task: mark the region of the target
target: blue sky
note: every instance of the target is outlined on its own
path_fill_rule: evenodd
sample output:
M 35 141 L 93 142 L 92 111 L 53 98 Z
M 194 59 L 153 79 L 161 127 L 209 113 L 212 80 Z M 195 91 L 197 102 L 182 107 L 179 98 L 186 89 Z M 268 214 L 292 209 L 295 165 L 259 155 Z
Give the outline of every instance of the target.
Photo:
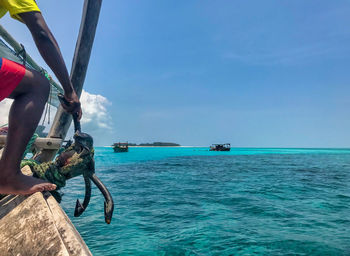
M 86 130 L 95 136 L 97 145 L 109 145 L 118 140 L 133 142 L 171 141 L 186 145 L 208 145 L 212 143 L 229 142 L 236 147 L 348 147 L 350 143 L 350 74 L 349 70 L 350 50 L 350 1 L 300 0 L 244 0 L 198 1 L 188 0 L 172 1 L 154 0 L 134 1 L 104 0 L 85 86 L 87 93 L 105 96 L 111 104 L 105 104 L 110 128 L 86 125 Z M 82 0 L 67 1 L 37 0 L 39 5 L 61 47 L 68 67 L 70 68 L 81 16 Z M 27 49 L 40 64 L 44 65 L 25 26 L 6 16 L 1 22 Z

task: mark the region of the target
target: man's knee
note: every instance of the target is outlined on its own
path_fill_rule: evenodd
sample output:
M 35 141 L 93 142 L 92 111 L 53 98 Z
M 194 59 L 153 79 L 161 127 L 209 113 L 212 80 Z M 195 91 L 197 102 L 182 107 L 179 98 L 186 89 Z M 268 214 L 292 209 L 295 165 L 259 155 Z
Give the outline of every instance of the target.
M 34 82 L 34 87 L 35 93 L 46 99 L 48 98 L 50 91 L 50 84 L 48 80 L 45 76 L 38 72 L 35 72 L 34 79 L 33 84 Z
M 33 70 L 26 70 L 26 71 L 25 75 L 20 83 L 11 94 L 9 98 L 15 99 L 23 95 L 29 95 L 27 94 L 33 95 L 33 94 L 40 99 L 47 99 L 50 91 L 50 85 L 48 80 L 45 76 L 38 72 Z
M 50 91 L 50 84 L 47 78 L 43 76 L 43 77 L 40 87 L 41 87 L 40 89 L 42 94 L 45 99 L 47 99 L 49 95 Z

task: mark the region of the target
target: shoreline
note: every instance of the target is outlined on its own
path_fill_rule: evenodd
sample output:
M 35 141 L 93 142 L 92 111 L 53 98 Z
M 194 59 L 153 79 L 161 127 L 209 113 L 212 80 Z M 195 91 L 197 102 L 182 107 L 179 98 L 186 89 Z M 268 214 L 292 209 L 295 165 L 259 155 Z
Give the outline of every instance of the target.
M 128 146 L 129 148 L 133 147 L 138 148 L 138 147 L 143 148 L 203 148 L 203 147 L 205 148 L 206 146 Z M 104 147 L 109 148 L 113 148 L 113 146 L 101 146 Z
M 350 147 L 231 147 L 231 149 L 296 149 L 315 150 L 328 150 L 326 149 L 350 150 Z M 139 148 L 211 148 L 208 146 L 130 146 L 128 147 Z M 97 147 L 113 148 L 113 146 L 99 146 Z

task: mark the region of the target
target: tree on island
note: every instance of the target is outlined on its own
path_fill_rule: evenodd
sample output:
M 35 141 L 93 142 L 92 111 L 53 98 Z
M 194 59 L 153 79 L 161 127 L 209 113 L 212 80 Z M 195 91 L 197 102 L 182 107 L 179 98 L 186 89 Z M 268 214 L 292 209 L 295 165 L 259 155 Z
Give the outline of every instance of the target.
M 151 143 L 142 143 L 138 144 L 134 143 L 128 143 L 128 146 L 146 146 L 144 147 L 151 146 L 159 146 L 157 147 L 167 146 L 169 147 L 170 146 L 172 147 L 181 146 L 180 144 L 169 142 L 155 142 Z

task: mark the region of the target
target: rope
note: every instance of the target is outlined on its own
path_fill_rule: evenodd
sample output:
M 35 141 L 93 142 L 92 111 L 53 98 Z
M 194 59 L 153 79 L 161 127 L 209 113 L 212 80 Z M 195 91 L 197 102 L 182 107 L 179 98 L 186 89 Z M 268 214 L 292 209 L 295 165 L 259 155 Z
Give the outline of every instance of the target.
M 30 167 L 35 177 L 47 180 L 57 185 L 57 189 L 63 188 L 66 184 L 66 180 L 76 177 L 92 170 L 91 166 L 94 160 L 94 152 L 93 148 L 90 152 L 83 150 L 80 154 L 75 151 L 75 146 L 74 144 L 69 147 L 65 149 L 63 153 L 57 157 L 55 161 L 44 162 L 40 164 L 34 160 L 30 159 L 21 161 L 21 168 L 27 165 Z
M 50 115 L 51 111 L 52 95 L 52 89 L 50 85 L 50 91 L 48 101 L 47 100 L 44 116 L 42 123 L 42 125 L 44 125 L 46 118 L 47 115 L 48 119 L 48 124 L 50 124 Z M 42 69 L 41 71 L 50 82 L 52 79 L 48 73 L 47 74 L 46 70 Z
M 50 86 L 50 91 L 49 100 L 47 104 L 48 104 L 48 124 L 50 124 L 50 120 L 51 110 L 52 96 L 51 91 L 52 93 L 52 90 Z
M 29 153 L 30 153 L 33 145 L 35 141 L 39 136 L 37 133 L 34 133 L 26 147 L 25 151 L 22 157 L 23 160 L 24 158 L 28 152 Z
M 23 44 L 21 44 L 19 45 L 23 48 L 21 50 L 16 53 L 16 54 L 18 57 L 22 57 L 24 67 L 25 65 L 26 67 L 27 60 L 27 56 L 25 48 Z

